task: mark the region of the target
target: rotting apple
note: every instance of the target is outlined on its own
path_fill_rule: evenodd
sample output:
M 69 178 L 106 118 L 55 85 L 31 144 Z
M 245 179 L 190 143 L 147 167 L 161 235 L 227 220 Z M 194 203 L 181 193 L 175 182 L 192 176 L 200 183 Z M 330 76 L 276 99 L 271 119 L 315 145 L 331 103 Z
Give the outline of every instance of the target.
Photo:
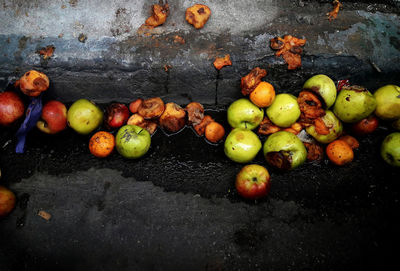
M 224 151 L 227 157 L 233 161 L 239 163 L 247 163 L 254 159 L 257 154 L 260 150 L 262 146 L 261 141 L 255 133 L 250 130 L 242 128 L 234 128 L 228 135 L 225 141 L 224 146 Z
M 230 105 L 227 110 L 227 116 L 228 122 L 232 128 L 242 128 L 252 130 L 256 128 L 260 124 L 263 119 L 264 115 L 264 111 L 260 108 L 255 105 L 249 100 L 245 98 L 242 98 L 237 100 Z
M 149 132 L 145 129 L 135 125 L 125 125 L 120 128 L 116 136 L 116 148 L 119 153 L 124 157 L 130 159 L 135 159 L 140 157 L 146 154 L 150 147 L 151 143 L 151 137 Z
M 16 199 L 15 195 L 12 191 L 7 188 L 3 186 L 0 186 L 0 218 L 3 217 L 4 217 L 10 213 L 14 208 L 16 203 Z
M 396 132 L 389 134 L 383 141 L 381 147 L 381 155 L 384 160 L 390 165 L 397 167 L 400 167 L 400 132 Z
M 382 119 L 387 120 L 393 120 L 400 119 L 400 87 L 395 85 L 387 85 L 382 87 L 375 91 L 374 96 L 376 99 L 377 105 L 375 111 L 376 116 Z
M 326 127 L 328 128 L 328 133 L 326 134 L 320 134 L 318 133 L 315 125 L 314 124 L 308 127 L 306 127 L 306 132 L 311 135 L 314 139 L 321 143 L 326 144 L 331 142 L 338 138 L 342 133 L 343 131 L 343 126 L 341 122 L 335 115 L 332 111 L 328 110 L 326 110 L 326 112 L 325 116 L 321 117 L 321 119 Z
M 371 115 L 351 125 L 351 132 L 355 134 L 356 135 L 360 136 L 372 133 L 373 132 L 377 129 L 379 125 L 379 121 L 377 117 L 373 115 Z
M 267 195 L 270 190 L 271 184 L 270 179 L 270 175 L 268 171 L 265 167 L 255 164 L 251 164 L 243 167 L 237 175 L 236 178 L 235 184 L 238 194 L 243 197 L 249 199 L 258 199 L 263 197 Z
M 138 109 L 143 101 L 143 99 L 139 98 L 129 104 L 129 110 L 134 114 L 138 112 Z
M 10 91 L 8 91 L 0 93 L 0 126 L 9 126 L 24 115 L 25 107 L 25 106 L 21 98 L 15 93 Z
M 337 94 L 337 92 L 335 84 L 332 79 L 327 76 L 322 74 L 318 74 L 313 76 L 306 81 L 303 86 L 303 90 L 311 91 L 312 92 L 318 95 L 320 99 L 320 101 L 324 103 L 326 109 L 327 109 L 332 106 L 335 102 Z
M 300 116 L 301 112 L 296 97 L 290 94 L 284 93 L 276 95 L 276 96 L 272 104 L 266 109 L 266 113 L 271 122 L 280 127 L 286 128 L 291 126 Z
M 126 124 L 129 118 L 129 110 L 127 106 L 123 104 L 119 103 L 112 103 L 112 104 L 108 106 L 106 110 L 105 123 L 107 128 L 109 129 L 113 129 L 118 128 Z
M 282 170 L 288 170 L 296 168 L 303 164 L 306 160 L 307 156 L 307 151 L 304 145 L 299 138 L 295 135 L 289 132 L 285 131 L 279 131 L 269 136 L 264 144 L 263 151 L 264 155 L 266 159 L 267 163 L 273 166 Z
M 354 123 L 359 121 L 365 118 L 374 112 L 377 104 L 375 98 L 366 88 L 358 86 L 351 86 L 347 87 L 344 87 L 339 93 L 333 107 L 333 111 L 336 116 L 342 121 L 346 123 Z
M 69 109 L 67 113 L 67 122 L 69 126 L 77 132 L 81 134 L 88 134 L 100 126 L 103 120 L 103 112 L 97 105 L 90 101 L 86 99 L 81 99 L 74 102 Z
M 159 119 L 159 123 L 162 128 L 170 132 L 177 132 L 183 128 L 185 126 L 186 122 L 186 111 L 180 106 L 175 103 L 168 103 L 165 105 L 165 109 Z
M 41 92 L 46 91 L 49 87 L 49 82 L 50 84 L 49 78 L 43 73 L 35 70 L 31 70 L 27 72 L 18 80 L 18 83 L 21 91 L 26 95 L 31 97 L 35 97 L 39 96 Z
M 66 106 L 62 103 L 55 100 L 53 100 L 46 103 L 43 107 L 42 111 L 41 118 L 36 124 L 37 128 L 43 132 L 50 134 L 55 134 L 63 130 L 67 127 L 67 110 Z

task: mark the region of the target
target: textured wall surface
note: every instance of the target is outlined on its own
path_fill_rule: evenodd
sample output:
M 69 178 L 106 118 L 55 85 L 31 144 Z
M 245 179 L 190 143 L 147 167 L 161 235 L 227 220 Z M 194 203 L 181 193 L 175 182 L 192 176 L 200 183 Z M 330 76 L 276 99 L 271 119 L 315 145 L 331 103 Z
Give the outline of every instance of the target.
M 268 69 L 269 75 L 264 79 L 270 82 L 280 91 L 297 92 L 306 78 L 318 72 L 327 74 L 334 79 L 350 78 L 355 83 L 364 85 L 373 89 L 384 83 L 398 83 L 399 66 L 392 64 L 400 61 L 400 24 L 397 1 L 383 1 L 379 3 L 361 3 L 345 2 L 336 21 L 328 22 L 326 13 L 333 8 L 329 1 L 260 1 L 204 1 L 212 9 L 212 15 L 203 29 L 196 30 L 184 20 L 184 10 L 197 1 L 170 1 L 170 14 L 165 24 L 154 29 L 150 35 L 138 34 L 138 29 L 150 14 L 151 1 L 29 1 L 13 1 L 3 0 L 0 9 L 1 26 L 0 31 L 0 87 L 4 88 L 9 81 L 18 77 L 29 68 L 35 68 L 46 72 L 53 83 L 48 95 L 67 101 L 72 101 L 78 98 L 87 97 L 99 102 L 108 102 L 112 100 L 127 102 L 139 96 L 147 97 L 158 96 L 183 104 L 193 100 L 209 105 L 227 105 L 240 95 L 238 91 L 241 77 L 257 66 Z M 307 39 L 303 59 L 303 67 L 296 71 L 287 71 L 286 65 L 281 58 L 276 58 L 268 42 L 273 36 L 290 34 Z M 219 74 L 212 65 L 214 59 L 227 53 L 231 55 L 233 66 L 222 69 Z M 53 44 L 56 49 L 53 57 L 45 62 L 37 53 L 37 49 Z M 175 35 L 183 36 L 185 44 L 174 43 Z M 83 43 L 78 40 L 79 34 L 84 34 L 88 39 Z M 168 72 L 163 71 L 166 64 L 171 66 Z

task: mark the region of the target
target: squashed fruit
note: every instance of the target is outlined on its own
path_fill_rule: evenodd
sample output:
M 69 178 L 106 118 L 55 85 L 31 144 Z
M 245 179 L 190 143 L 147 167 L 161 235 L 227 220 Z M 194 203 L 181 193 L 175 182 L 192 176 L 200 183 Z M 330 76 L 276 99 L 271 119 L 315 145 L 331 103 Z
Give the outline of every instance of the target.
M 222 69 L 225 66 L 231 66 L 232 64 L 229 53 L 228 55 L 227 53 L 224 57 L 217 57 L 214 62 L 214 67 L 218 70 Z
M 159 117 L 164 112 L 165 108 L 164 102 L 163 102 L 161 98 L 157 97 L 147 99 L 142 102 L 138 108 L 137 112 L 146 119 L 151 119 Z
M 301 47 L 305 45 L 306 41 L 305 39 L 301 39 L 294 37 L 290 35 L 286 35 L 282 38 L 278 37 L 271 39 L 270 43 L 271 49 L 278 50 L 275 55 L 279 57 L 282 56 L 288 65 L 288 69 L 291 70 L 295 69 L 301 66 L 301 57 L 302 49 Z
M 147 26 L 156 27 L 160 25 L 164 24 L 168 16 L 169 12 L 169 7 L 168 3 L 163 4 L 165 5 L 159 4 L 152 5 L 152 15 L 145 21 L 145 25 Z
M 211 14 L 211 11 L 209 7 L 205 5 L 200 4 L 196 4 L 191 7 L 187 8 L 186 13 L 186 20 L 188 23 L 193 25 L 196 29 L 200 29 L 204 27 L 204 26 L 208 20 Z
M 31 97 L 35 97 L 39 96 L 41 92 L 46 91 L 49 87 L 49 80 L 47 76 L 43 73 L 35 70 L 31 70 L 27 72 L 16 82 L 16 83 L 24 94 Z
M 188 104 L 185 109 L 186 109 L 188 116 L 188 124 L 191 125 L 196 125 L 200 124 L 204 117 L 204 106 L 197 102 L 192 102 Z
M 261 79 L 267 75 L 267 71 L 258 67 L 257 67 L 253 69 L 252 69 L 250 73 L 241 78 L 241 91 L 244 96 L 249 95 L 257 86 L 261 81 Z
M 160 126 L 164 129 L 170 132 L 176 132 L 180 130 L 185 126 L 186 122 L 186 111 L 180 106 L 175 103 L 167 103 L 164 111 L 162 115 L 160 116 L 159 121 Z
M 206 114 L 199 124 L 193 126 L 194 129 L 199 136 L 200 136 L 204 135 L 206 127 L 208 124 L 214 121 L 212 117 Z

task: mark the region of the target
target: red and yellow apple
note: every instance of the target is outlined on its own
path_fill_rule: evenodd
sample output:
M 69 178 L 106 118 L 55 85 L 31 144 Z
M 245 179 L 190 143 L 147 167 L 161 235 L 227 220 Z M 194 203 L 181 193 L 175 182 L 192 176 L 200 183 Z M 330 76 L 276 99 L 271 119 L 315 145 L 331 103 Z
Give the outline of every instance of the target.
M 16 94 L 13 92 L 8 91 L 0 93 L 0 126 L 8 126 L 20 118 L 24 115 L 25 107 L 25 106 L 21 98 Z
M 12 191 L 7 188 L 3 186 L 0 186 L 0 218 L 3 217 L 4 217 L 10 213 L 14 208 L 16 203 L 16 199 L 15 195 Z
M 43 132 L 50 134 L 55 134 L 63 130 L 67 127 L 67 110 L 66 106 L 62 103 L 55 100 L 53 100 L 46 103 L 43 108 L 41 118 L 37 123 L 37 128 Z
M 245 198 L 250 199 L 258 199 L 263 197 L 267 195 L 270 190 L 271 183 L 270 182 L 270 175 L 268 171 L 265 167 L 255 164 L 251 164 L 243 167 L 237 175 L 235 184 L 238 194 Z

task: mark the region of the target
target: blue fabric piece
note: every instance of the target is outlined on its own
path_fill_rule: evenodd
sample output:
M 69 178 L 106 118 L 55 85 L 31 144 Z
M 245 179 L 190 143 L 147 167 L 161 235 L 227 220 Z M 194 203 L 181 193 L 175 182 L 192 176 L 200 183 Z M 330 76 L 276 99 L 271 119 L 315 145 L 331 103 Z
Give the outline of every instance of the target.
M 16 153 L 24 153 L 25 149 L 25 143 L 27 134 L 32 128 L 36 126 L 37 121 L 40 119 L 42 111 L 42 95 L 40 95 L 37 97 L 32 98 L 30 103 L 26 112 L 26 116 L 24 121 L 17 132 L 16 135 L 17 136 Z

